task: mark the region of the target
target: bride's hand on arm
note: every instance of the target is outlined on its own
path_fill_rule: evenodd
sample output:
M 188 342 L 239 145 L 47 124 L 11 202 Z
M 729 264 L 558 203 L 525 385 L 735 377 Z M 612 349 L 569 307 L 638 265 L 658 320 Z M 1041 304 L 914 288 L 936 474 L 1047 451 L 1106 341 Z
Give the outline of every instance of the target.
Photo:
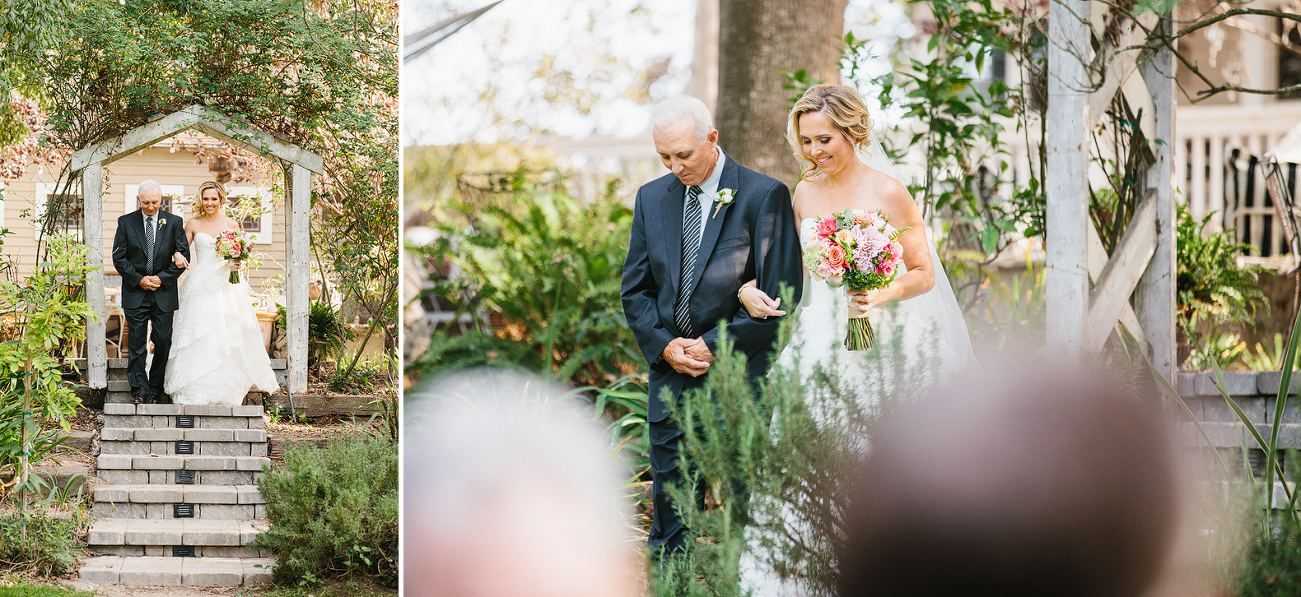
M 770 316 L 777 317 L 786 315 L 786 311 L 780 309 L 781 298 L 773 299 L 764 292 L 757 288 L 755 279 L 745 283 L 738 292 L 738 298 L 752 318 L 765 319 Z
M 182 268 L 188 268 L 189 264 L 185 257 L 179 251 L 174 253 L 173 260 L 176 266 Z

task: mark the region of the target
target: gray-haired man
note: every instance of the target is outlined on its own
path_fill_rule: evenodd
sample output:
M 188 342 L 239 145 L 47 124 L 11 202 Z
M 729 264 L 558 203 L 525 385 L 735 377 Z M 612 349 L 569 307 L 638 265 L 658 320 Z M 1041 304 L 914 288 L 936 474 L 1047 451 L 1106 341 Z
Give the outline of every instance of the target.
M 748 374 L 753 380 L 765 376 L 771 362 L 779 320 L 751 318 L 736 296 L 742 284 L 753 279 L 768 296 L 779 296 L 783 285 L 794 290 L 798 301 L 803 277 L 800 246 L 788 188 L 778 181 L 739 165 L 717 147 L 718 133 L 704 104 L 693 98 L 677 96 L 655 106 L 653 136 L 661 161 L 672 172 L 641 187 L 637 194 L 630 244 L 624 268 L 621 293 L 626 318 L 649 365 L 649 415 L 654 515 L 648 546 L 675 552 L 685 543 L 687 531 L 667 498 L 666 485 L 679 483 L 678 448 L 683 433 L 672 419 L 661 395 L 666 392 L 676 399 L 686 391 L 703 385 L 719 339 L 718 323 L 724 320 L 735 349 L 748 355 Z
M 140 208 L 119 218 L 112 251 L 114 265 L 122 279 L 122 305 L 128 324 L 128 376 L 134 403 L 156 403 L 163 392 L 165 371 L 171 344 L 173 315 L 178 307 L 177 279 L 183 269 L 174 264 L 172 257 L 176 251 L 190 259 L 182 217 L 161 210 L 162 192 L 158 183 L 148 179 L 139 185 L 138 196 Z M 149 339 L 154 343 L 154 358 L 147 377 L 144 368 L 148 352 L 145 332 L 152 323 Z

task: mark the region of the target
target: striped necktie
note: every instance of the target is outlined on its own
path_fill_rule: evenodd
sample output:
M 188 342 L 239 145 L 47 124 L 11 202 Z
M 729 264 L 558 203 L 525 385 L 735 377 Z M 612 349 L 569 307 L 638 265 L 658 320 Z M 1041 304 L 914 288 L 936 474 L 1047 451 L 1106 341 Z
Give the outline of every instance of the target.
M 695 270 L 701 238 L 702 218 L 698 197 L 702 191 L 699 187 L 694 185 L 689 188 L 687 199 L 684 205 L 684 222 L 682 242 L 681 282 L 674 310 L 674 319 L 683 337 L 695 337 L 690 320 L 690 299 L 694 289 Z
M 145 231 L 146 236 L 147 254 L 146 269 L 151 275 L 153 272 L 153 267 L 156 230 L 153 216 L 148 216 L 146 220 Z

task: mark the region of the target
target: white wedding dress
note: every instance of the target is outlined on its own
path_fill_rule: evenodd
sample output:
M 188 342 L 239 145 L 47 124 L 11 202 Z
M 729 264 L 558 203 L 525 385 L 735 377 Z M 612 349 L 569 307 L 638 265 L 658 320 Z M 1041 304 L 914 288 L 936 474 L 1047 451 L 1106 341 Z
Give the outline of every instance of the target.
M 249 287 L 246 280 L 232 285 L 224 260 L 217 255 L 214 237 L 200 231 L 194 235 L 192 257 L 186 278 L 179 290 L 179 307 L 174 319 L 172 347 L 166 369 L 164 391 L 171 396 L 175 404 L 241 405 L 250 388 L 273 393 L 279 386 L 263 343 L 263 337 L 249 299 Z
M 859 352 L 847 351 L 843 345 L 848 325 L 848 301 L 845 287 L 833 287 L 818 278 L 806 277 L 802 299 L 797 308 L 789 311 L 795 320 L 790 339 L 776 361 L 777 368 L 788 370 L 797 366 L 802 379 L 809 380 L 817 366 L 832 369 L 843 382 L 852 383 L 865 406 L 875 406 L 877 397 L 916 393 L 975 363 L 965 320 L 929 233 L 925 231 L 936 280 L 931 290 L 921 295 L 872 310 L 868 315 L 875 334 L 874 348 Z M 740 562 L 742 593 L 755 597 L 791 597 L 811 595 L 816 592 L 796 581 L 782 579 L 765 559 L 769 554 L 761 545 L 763 538 L 755 526 L 748 526 L 745 532 L 747 545 Z M 898 180 L 894 165 L 880 157 L 859 153 L 862 162 Z M 817 218 L 805 218 L 800 224 L 801 247 L 816 235 Z M 787 504 L 784 524 L 792 534 L 803 535 L 811 531 L 793 520 Z M 814 412 L 812 416 L 821 421 L 831 414 Z M 874 132 L 871 147 L 881 147 Z

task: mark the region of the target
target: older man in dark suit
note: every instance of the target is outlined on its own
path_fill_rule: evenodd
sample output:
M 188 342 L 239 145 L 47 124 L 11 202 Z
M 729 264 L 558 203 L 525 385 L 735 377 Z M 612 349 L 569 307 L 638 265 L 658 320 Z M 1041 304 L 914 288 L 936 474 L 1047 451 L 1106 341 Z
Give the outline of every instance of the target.
M 669 98 L 655 107 L 653 136 L 658 154 L 671 173 L 642 186 L 637 195 L 629 249 L 624 268 L 621 293 L 626 318 L 649 365 L 649 411 L 654 519 L 648 542 L 651 549 L 680 550 L 688 532 L 667 498 L 666 485 L 679 483 L 678 450 L 683 433 L 671 419 L 661 394 L 666 391 L 674 398 L 703 385 L 719 339 L 718 322 L 727 321 L 726 331 L 736 350 L 748 355 L 748 374 L 755 379 L 766 375 L 772 360 L 778 320 L 751 318 L 736 296 L 742 285 L 753 279 L 768 296 L 779 296 L 782 285 L 794 290 L 798 300 L 803 278 L 800 246 L 788 189 L 781 182 L 739 165 L 717 146 L 718 135 L 706 106 L 692 97 Z
M 112 251 L 114 265 L 122 279 L 122 305 L 128 324 L 128 376 L 134 403 L 157 403 L 163 392 L 165 371 L 171 344 L 173 315 L 178 307 L 177 281 L 182 269 L 173 262 L 173 254 L 178 251 L 189 261 L 189 251 L 182 217 L 161 210 L 162 194 L 159 184 L 149 179 L 139 184 L 138 197 L 140 208 L 119 218 Z M 153 324 L 149 338 L 154 344 L 153 362 L 146 377 L 145 367 L 148 351 L 145 331 Z

